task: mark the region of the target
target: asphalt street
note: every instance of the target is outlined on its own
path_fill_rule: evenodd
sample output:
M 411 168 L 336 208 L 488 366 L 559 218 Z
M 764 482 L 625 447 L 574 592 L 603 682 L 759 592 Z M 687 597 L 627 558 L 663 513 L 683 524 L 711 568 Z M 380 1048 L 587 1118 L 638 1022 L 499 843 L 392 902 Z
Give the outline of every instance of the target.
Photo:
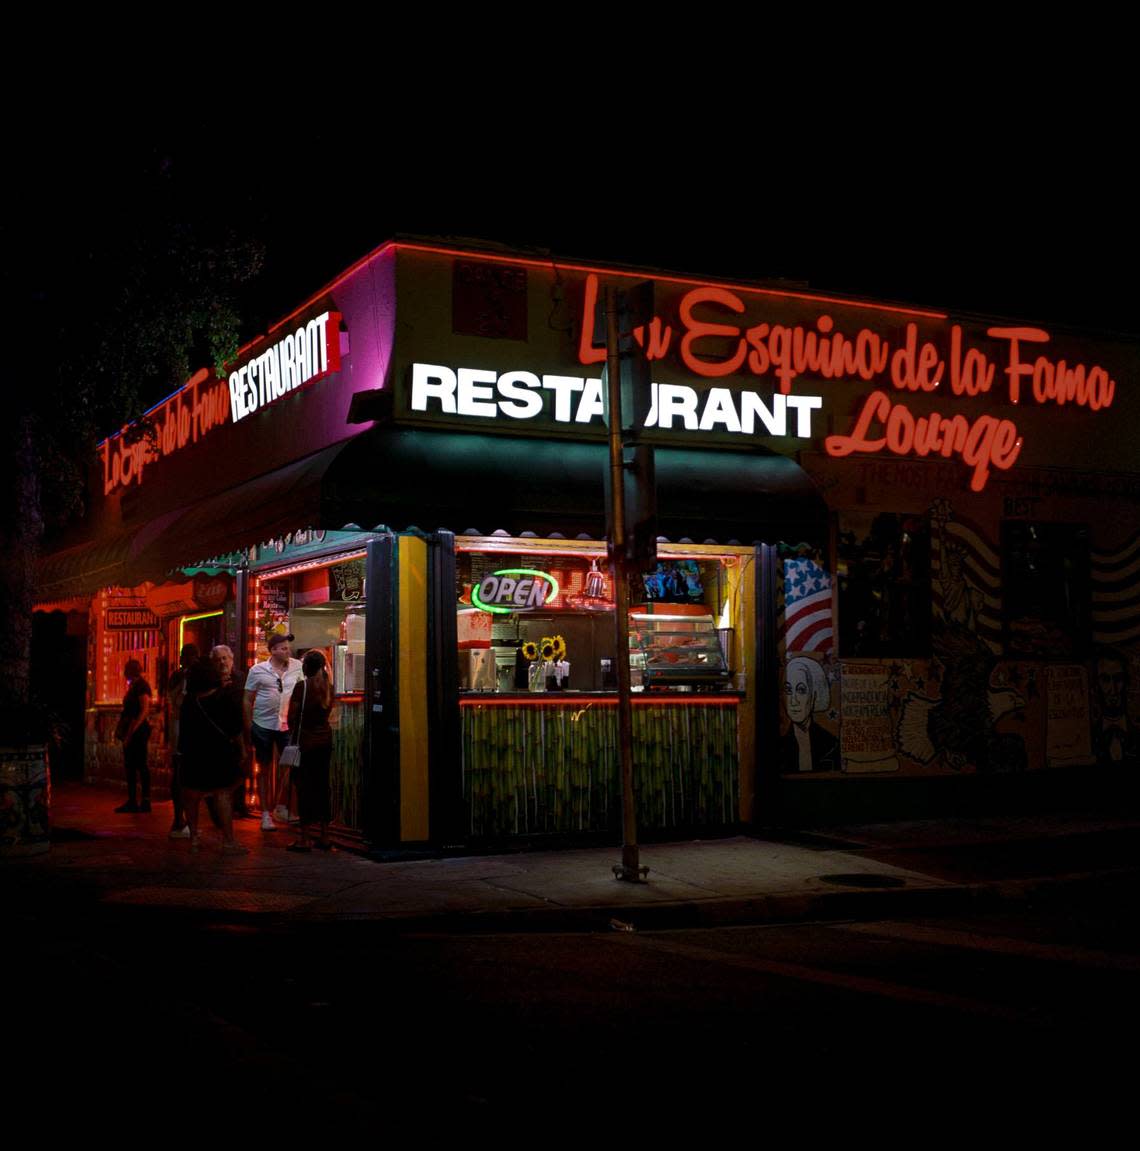
M 1079 814 L 837 829 L 774 841 L 736 839 L 646 848 L 652 882 L 636 890 L 605 875 L 609 849 L 376 862 L 345 851 L 319 860 L 284 853 L 285 838 L 242 827 L 249 856 L 191 858 L 162 828 L 107 815 L 106 793 L 62 788 L 51 855 L 0 864 L 6 912 L 3 978 L 8 1095 L 56 1134 L 122 1132 L 126 1142 L 229 1128 L 328 1138 L 330 1133 L 432 1137 L 454 1134 L 547 1139 L 756 1130 L 854 1133 L 851 1123 L 898 1140 L 949 1134 L 1109 1133 L 1129 1100 L 1140 956 L 1135 864 L 1140 831 L 1128 817 Z

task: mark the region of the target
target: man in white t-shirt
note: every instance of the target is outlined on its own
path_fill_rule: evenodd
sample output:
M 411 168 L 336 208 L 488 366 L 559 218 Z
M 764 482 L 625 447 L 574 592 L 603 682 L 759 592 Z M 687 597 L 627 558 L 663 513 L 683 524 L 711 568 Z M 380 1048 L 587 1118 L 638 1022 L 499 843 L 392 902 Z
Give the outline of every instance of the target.
M 292 634 L 272 633 L 267 636 L 268 660 L 253 665 L 246 678 L 244 698 L 245 725 L 247 736 L 252 743 L 258 768 L 259 796 L 263 813 L 261 827 L 264 832 L 276 830 L 271 814 L 272 798 L 270 783 L 275 747 L 279 756 L 288 741 L 288 704 L 294 687 L 303 674 L 301 661 L 291 657 Z M 288 819 L 287 807 L 283 818 Z

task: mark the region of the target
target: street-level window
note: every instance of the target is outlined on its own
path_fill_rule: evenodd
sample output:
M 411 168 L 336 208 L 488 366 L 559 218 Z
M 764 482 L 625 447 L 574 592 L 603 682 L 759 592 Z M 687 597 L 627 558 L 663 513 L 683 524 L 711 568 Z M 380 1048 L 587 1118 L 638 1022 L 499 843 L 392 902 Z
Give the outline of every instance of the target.
M 1002 525 L 1003 644 L 1007 656 L 1054 658 L 1078 658 L 1087 654 L 1091 636 L 1090 609 L 1089 544 L 1087 526 L 1081 525 L 1006 520 Z
M 848 512 L 841 516 L 837 560 L 839 599 L 840 657 L 846 658 L 928 656 L 931 649 L 930 529 L 926 516 L 918 514 Z

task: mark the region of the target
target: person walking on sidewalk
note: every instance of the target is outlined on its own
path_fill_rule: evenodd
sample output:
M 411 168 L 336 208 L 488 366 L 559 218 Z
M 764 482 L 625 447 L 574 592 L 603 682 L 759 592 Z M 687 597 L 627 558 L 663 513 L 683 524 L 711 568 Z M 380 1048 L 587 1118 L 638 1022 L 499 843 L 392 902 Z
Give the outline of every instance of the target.
M 151 732 L 149 721 L 152 692 L 150 685 L 143 676 L 142 664 L 135 658 L 127 660 L 124 670 L 128 685 L 116 731 L 116 737 L 122 744 L 128 795 L 127 802 L 114 809 L 118 813 L 149 813 L 151 809 L 150 798 L 150 775 L 147 761 L 148 745 Z M 141 802 L 137 802 L 139 784 L 141 787 Z
M 246 679 L 244 699 L 245 731 L 253 747 L 258 770 L 259 797 L 262 809 L 261 831 L 276 831 L 271 812 L 273 797 L 271 782 L 275 748 L 278 756 L 288 741 L 287 707 L 294 688 L 302 674 L 301 661 L 291 657 L 292 634 L 272 633 L 266 637 L 269 658 L 251 668 Z M 288 808 L 284 812 L 284 822 L 288 821 Z
M 248 850 L 235 840 L 232 813 L 232 792 L 241 772 L 243 717 L 240 703 L 234 695 L 223 692 L 218 671 L 208 658 L 202 658 L 190 669 L 187 682 L 187 695 L 182 707 L 180 727 L 180 747 L 183 789 L 191 837 L 191 852 L 199 849 L 199 816 L 201 799 L 212 795 L 217 810 L 223 838 L 222 852 L 233 854 L 244 853 Z
M 327 829 L 331 818 L 329 773 L 332 751 L 332 732 L 329 720 L 333 699 L 325 655 L 315 648 L 306 654 L 303 661 L 304 682 L 295 686 L 290 700 L 288 718 L 289 730 L 296 733 L 301 753 L 300 768 L 295 769 L 300 817 L 299 838 L 286 849 L 292 851 L 307 852 L 311 850 L 310 831 L 313 824 L 319 825 L 320 833 L 315 845 L 324 852 L 332 849 Z
M 228 645 L 218 644 L 211 649 L 209 657 L 220 676 L 222 692 L 234 697 L 238 702 L 239 710 L 244 709 L 244 676 L 237 671 L 233 651 Z M 233 794 L 233 813 L 235 818 L 249 818 L 252 814 L 247 807 L 246 798 L 246 785 L 249 773 L 249 745 L 247 740 L 243 747 L 241 778 Z
M 181 648 L 178 667 L 169 678 L 165 695 L 165 710 L 164 729 L 168 752 L 168 763 L 170 775 L 170 793 L 173 807 L 171 828 L 169 834 L 170 838 L 188 838 L 190 834 L 185 815 L 181 789 L 181 774 L 180 755 L 178 749 L 180 716 L 182 704 L 186 696 L 188 670 L 199 660 L 199 652 L 196 644 L 188 643 Z

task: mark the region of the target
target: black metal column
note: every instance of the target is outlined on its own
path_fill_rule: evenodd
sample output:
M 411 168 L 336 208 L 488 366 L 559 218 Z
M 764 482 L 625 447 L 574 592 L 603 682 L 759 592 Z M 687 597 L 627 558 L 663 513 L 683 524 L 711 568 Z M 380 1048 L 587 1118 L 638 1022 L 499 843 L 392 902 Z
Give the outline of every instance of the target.
M 761 544 L 756 549 L 756 627 L 755 644 L 756 660 L 755 795 L 753 826 L 768 827 L 779 825 L 782 819 L 780 808 L 781 796 L 778 753 L 780 730 L 780 714 L 779 695 L 781 688 L 777 628 L 777 549 L 773 545 Z

